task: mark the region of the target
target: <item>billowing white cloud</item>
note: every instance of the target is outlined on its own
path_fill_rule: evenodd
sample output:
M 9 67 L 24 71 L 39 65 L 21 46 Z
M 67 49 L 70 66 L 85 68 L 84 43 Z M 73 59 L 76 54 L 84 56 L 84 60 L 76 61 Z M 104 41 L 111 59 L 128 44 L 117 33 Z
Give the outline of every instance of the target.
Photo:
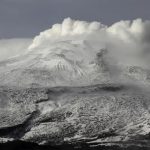
M 132 21 L 122 21 L 115 23 L 109 27 L 98 22 L 88 22 L 76 20 L 73 20 L 69 18 L 67 18 L 61 23 L 63 24 L 57 24 L 53 25 L 51 29 L 45 31 L 40 33 L 40 35 L 35 37 L 32 44 L 29 47 L 29 49 L 32 49 L 40 47 L 44 47 L 48 46 L 51 41 L 55 41 L 59 39 L 65 40 L 74 39 L 84 39 L 91 41 L 97 45 L 97 48 L 104 47 L 108 49 L 110 57 L 116 57 L 113 59 L 119 59 L 124 63 L 143 63 L 138 61 L 142 58 L 141 57 L 147 57 L 149 60 L 150 38 L 150 21 L 142 21 L 141 19 L 137 19 Z M 145 55 L 146 52 L 146 56 Z
M 93 56 L 100 48 L 105 48 L 109 51 L 108 56 L 108 61 L 113 60 L 119 63 L 125 64 L 141 65 L 145 64 L 149 64 L 150 52 L 150 21 L 142 21 L 141 19 L 137 19 L 132 21 L 121 21 L 114 24 L 110 26 L 106 26 L 99 22 L 88 22 L 84 21 L 74 20 L 67 18 L 60 24 L 55 24 L 49 29 L 40 33 L 40 35 L 36 36 L 33 40 L 32 45 L 31 43 L 29 47 L 30 39 L 20 39 L 4 40 L 0 40 L 0 54 L 1 52 L 0 60 L 4 59 L 8 57 L 13 56 L 17 54 L 20 54 L 26 50 L 24 49 L 30 50 L 35 49 L 39 49 L 43 50 L 43 47 L 48 48 L 51 42 L 61 41 L 66 40 L 85 40 L 92 44 L 90 55 Z
M 107 28 L 106 32 L 108 33 L 108 37 L 110 37 L 109 41 L 107 42 L 109 46 L 110 51 L 114 52 L 113 56 L 114 55 L 118 55 L 122 59 L 126 60 L 126 64 L 128 61 L 128 63 L 132 61 L 136 64 L 134 65 L 140 65 L 137 63 L 144 63 L 146 62 L 142 62 L 144 57 L 144 61 L 148 61 L 149 60 L 150 52 L 150 21 L 143 21 L 140 19 L 135 19 L 137 20 L 129 21 L 122 21 L 118 22 Z
M 84 34 L 90 34 L 99 31 L 99 30 L 104 28 L 105 26 L 98 22 L 92 22 L 90 23 L 85 21 L 73 20 L 71 18 L 67 18 L 61 23 L 63 24 L 54 24 L 52 27 L 52 28 L 40 33 L 40 35 L 34 38 L 33 44 L 29 47 L 30 49 L 38 46 L 42 44 L 42 42 L 44 42 L 50 40 L 59 38 L 67 36 L 74 36 Z

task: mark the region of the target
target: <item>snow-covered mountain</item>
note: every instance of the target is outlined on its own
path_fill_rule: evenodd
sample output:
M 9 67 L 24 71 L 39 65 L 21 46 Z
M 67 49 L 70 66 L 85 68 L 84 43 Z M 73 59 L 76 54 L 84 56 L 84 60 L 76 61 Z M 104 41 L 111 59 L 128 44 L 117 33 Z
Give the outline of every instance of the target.
M 86 149 L 91 149 L 94 147 L 109 147 L 116 150 L 116 145 L 118 150 L 130 147 L 141 148 L 145 147 L 149 150 L 150 144 L 150 100 L 149 89 L 150 71 L 145 58 L 141 58 L 141 52 L 131 51 L 135 46 L 121 29 L 117 33 L 114 26 L 108 28 L 96 22 L 90 23 L 79 21 L 74 21 L 70 19 L 66 19 L 62 24 L 56 24 L 50 29 L 43 32 L 38 36 L 34 38 L 32 43 L 25 52 L 19 55 L 0 62 L 0 143 L 5 143 L 12 141 L 20 140 L 26 142 L 33 142 L 42 145 L 64 146 L 65 145 L 81 149 L 86 145 Z M 138 21 L 135 21 L 131 26 L 129 31 L 132 36 L 136 35 L 136 31 L 132 29 Z M 117 38 L 117 46 L 112 42 L 120 33 L 121 40 Z

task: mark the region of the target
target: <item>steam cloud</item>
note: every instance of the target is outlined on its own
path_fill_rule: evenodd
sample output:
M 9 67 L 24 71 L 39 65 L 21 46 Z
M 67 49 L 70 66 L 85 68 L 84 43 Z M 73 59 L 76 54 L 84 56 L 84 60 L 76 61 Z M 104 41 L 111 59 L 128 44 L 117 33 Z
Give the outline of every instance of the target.
M 145 67 L 149 67 L 150 47 L 150 21 L 142 21 L 141 19 L 137 19 L 132 21 L 122 21 L 115 23 L 109 27 L 98 22 L 93 22 L 89 23 L 84 21 L 74 20 L 67 18 L 60 24 L 56 24 L 52 26 L 52 28 L 40 33 L 40 35 L 36 36 L 33 40 L 32 44 L 26 50 L 30 50 L 43 47 L 48 47 L 50 42 L 59 40 L 82 39 L 86 40 L 98 49 L 102 47 L 108 49 L 108 61 L 113 60 L 119 62 L 117 63 L 126 64 L 141 65 Z M 20 39 L 14 40 L 0 40 L 0 51 L 1 55 L 0 60 L 5 59 L 11 56 L 22 53 L 29 44 L 29 39 L 22 40 Z M 91 51 L 92 53 L 92 48 Z
M 0 61 L 4 60 L 17 55 L 23 54 L 31 43 L 31 39 L 2 39 L 4 40 L 0 40 Z

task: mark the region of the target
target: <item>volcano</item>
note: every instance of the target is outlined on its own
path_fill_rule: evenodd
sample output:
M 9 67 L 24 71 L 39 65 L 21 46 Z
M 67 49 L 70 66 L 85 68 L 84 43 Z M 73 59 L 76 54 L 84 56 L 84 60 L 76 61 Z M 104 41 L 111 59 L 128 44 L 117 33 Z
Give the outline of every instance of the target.
M 61 24 L 56 24 L 50 29 L 43 32 L 38 36 L 34 38 L 32 43 L 28 48 L 25 53 L 13 57 L 0 62 L 0 144 L 3 149 L 9 148 L 9 144 L 16 147 L 25 146 L 31 148 L 35 147 L 38 149 L 60 149 L 64 148 L 73 149 L 97 149 L 95 148 L 120 150 L 127 149 L 150 149 L 150 103 L 149 86 L 150 72 L 148 68 L 138 63 L 126 63 L 115 55 L 107 42 L 102 42 L 105 37 L 104 33 L 106 27 L 97 22 L 89 23 L 81 21 L 74 21 L 68 18 Z M 94 38 L 101 34 L 100 38 Z M 118 51 L 119 56 L 121 56 Z

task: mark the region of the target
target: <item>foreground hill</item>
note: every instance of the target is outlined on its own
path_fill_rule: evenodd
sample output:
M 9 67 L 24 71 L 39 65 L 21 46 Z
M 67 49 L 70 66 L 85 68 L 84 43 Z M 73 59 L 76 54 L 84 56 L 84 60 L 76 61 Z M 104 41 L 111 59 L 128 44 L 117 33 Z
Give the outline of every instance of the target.
M 127 85 L 103 84 L 104 85 L 99 85 L 83 87 L 65 87 L 26 89 L 19 90 L 15 89 L 1 87 L 0 96 L 1 96 L 0 127 L 0 142 L 5 143 L 12 141 L 20 140 L 26 142 L 32 142 L 41 145 L 61 146 L 66 145 L 79 148 L 85 145 L 90 148 L 103 146 L 131 147 L 133 146 L 138 147 L 150 147 L 150 106 L 149 95 L 147 91 L 136 87 Z M 5 102 L 2 100 L 5 99 Z

